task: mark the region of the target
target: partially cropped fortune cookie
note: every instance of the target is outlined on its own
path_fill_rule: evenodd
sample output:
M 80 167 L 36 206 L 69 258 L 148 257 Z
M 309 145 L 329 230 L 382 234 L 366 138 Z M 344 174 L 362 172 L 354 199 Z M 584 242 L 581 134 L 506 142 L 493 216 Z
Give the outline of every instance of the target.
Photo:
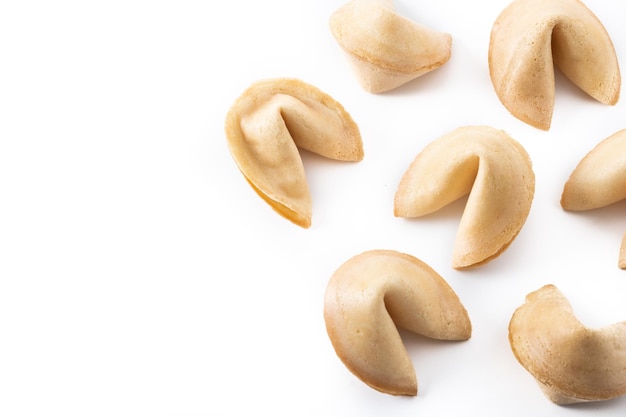
M 297 225 L 306 228 L 310 227 L 312 215 L 312 202 L 298 147 L 328 158 L 343 161 L 360 161 L 363 157 L 362 141 L 358 126 L 341 104 L 316 87 L 296 79 L 279 78 L 259 81 L 250 86 L 233 104 L 226 117 L 225 130 L 230 151 L 236 163 L 250 185 L 274 210 Z
M 428 265 L 411 255 L 391 250 L 371 250 L 352 257 L 338 268 L 329 280 L 324 299 L 324 318 L 329 338 L 339 358 L 354 375 L 371 387 L 386 394 L 417 396 L 417 379 L 410 357 L 404 346 L 398 328 L 402 328 L 409 331 L 432 339 L 457 341 L 468 340 L 471 336 L 472 328 L 468 314 L 457 295 L 445 280 Z
M 622 200 L 626 199 L 626 128 L 615 133 L 603 140 L 592 149 L 585 157 L 581 159 L 564 186 L 561 198 L 561 206 L 568 211 L 586 211 L 607 206 Z M 622 269 L 626 269 L 626 234 L 624 234 L 619 255 L 618 266 Z
M 452 38 L 450 34 L 435 31 L 412 21 L 395 13 L 392 0 L 352 0 L 332 14 L 330 21 L 330 28 L 336 40 L 346 53 L 363 88 L 370 93 L 380 93 L 394 89 L 445 64 L 450 59 Z
M 488 126 L 464 126 L 456 129 L 429 143 L 417 156 L 402 177 L 394 198 L 394 214 L 398 217 L 420 217 L 434 212 L 454 201 L 469 194 L 456 236 L 452 257 L 452 266 L 458 270 L 482 264 L 500 255 L 518 235 L 528 216 L 534 195 L 535 179 L 531 161 L 525 149 L 505 132 Z
M 571 305 L 555 285 L 547 285 L 525 296 L 525 303 L 514 312 L 509 325 L 509 342 L 516 359 L 534 378 L 546 396 L 554 403 L 561 404 L 608 400 L 626 394 L 626 322 L 623 321 L 599 328 L 587 328 L 575 316 Z
M 488 60 L 491 79 L 497 96 L 512 115 L 526 123 L 542 130 L 548 130 L 551 124 L 555 99 L 555 66 L 574 84 L 594 99 L 604 104 L 613 105 L 618 101 L 621 85 L 621 76 L 617 58 L 611 38 L 599 19 L 580 0 L 513 0 L 501 13 L 493 24 L 489 45 Z

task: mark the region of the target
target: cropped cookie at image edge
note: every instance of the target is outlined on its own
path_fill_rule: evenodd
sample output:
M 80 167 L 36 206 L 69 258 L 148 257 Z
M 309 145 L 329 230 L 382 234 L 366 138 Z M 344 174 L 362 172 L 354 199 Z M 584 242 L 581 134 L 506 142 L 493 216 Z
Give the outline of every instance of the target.
M 489 71 L 494 89 L 501 102 L 514 117 L 541 130 L 550 130 L 555 100 L 555 66 L 574 84 L 591 97 L 604 104 L 615 105 L 619 98 L 621 86 L 621 75 L 617 57 L 611 38 L 602 23 L 585 4 L 578 0 L 514 0 L 499 15 L 493 25 L 489 42 L 488 57 Z
M 509 340 L 512 351 L 521 365 L 533 376 L 546 397 L 556 404 L 572 404 L 581 402 L 602 401 L 619 397 L 626 394 L 626 322 L 620 322 L 599 328 L 587 328 L 575 317 L 571 304 L 556 286 L 549 284 L 528 294 L 524 304 L 515 310 L 509 324 Z
M 371 93 L 381 93 L 392 90 L 442 66 L 450 59 L 452 39 L 451 34 L 437 31 L 403 17 L 396 12 L 392 0 L 352 0 L 334 12 L 330 18 L 330 26 L 332 34 L 345 53 L 363 89 Z
M 571 211 L 587 211 L 608 206 L 626 198 L 626 128 L 613 134 L 600 142 L 586 155 L 580 161 L 568 179 L 564 186 L 561 198 L 561 205 L 564 210 Z M 626 270 L 626 232 L 623 236 L 618 259 L 618 267 Z

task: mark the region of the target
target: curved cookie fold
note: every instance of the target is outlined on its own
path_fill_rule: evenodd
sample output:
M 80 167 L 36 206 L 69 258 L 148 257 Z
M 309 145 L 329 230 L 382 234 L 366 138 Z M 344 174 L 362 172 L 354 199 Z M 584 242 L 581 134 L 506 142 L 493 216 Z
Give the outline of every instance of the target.
M 420 217 L 436 211 L 454 201 L 469 194 L 456 236 L 452 258 L 452 266 L 457 269 L 472 267 L 488 261 L 500 255 L 516 237 L 527 219 L 534 195 L 535 181 L 531 160 L 523 147 L 503 131 L 486 126 L 465 126 L 457 129 L 433 141 L 421 151 L 403 175 L 394 198 L 394 215 L 398 217 Z
M 343 161 L 360 161 L 363 157 L 363 148 L 359 128 L 340 103 L 314 86 L 295 79 L 278 78 L 259 81 L 250 86 L 236 101 L 227 114 L 225 128 L 229 149 L 238 167 L 254 190 L 277 212 L 299 226 L 306 228 L 311 226 L 312 204 L 310 193 L 298 147 L 328 158 Z
M 622 200 L 626 198 L 626 128 L 613 134 L 600 142 L 580 161 L 565 183 L 560 202 L 563 209 L 570 211 L 585 211 L 607 206 Z M 621 269 L 626 269 L 626 235 L 621 246 L 618 264 Z
M 410 255 L 390 250 L 372 250 L 355 256 L 347 261 L 336 270 L 329 282 L 325 293 L 324 306 L 324 317 L 328 335 L 339 358 L 352 373 L 372 388 L 393 395 L 417 395 L 417 381 L 414 369 L 396 326 L 427 337 L 440 340 L 468 340 L 471 336 L 471 324 L 468 314 L 456 294 L 444 279 L 425 263 Z
M 586 327 L 576 318 L 569 302 L 554 285 L 547 285 L 527 295 L 525 303 L 514 312 L 509 325 L 509 342 L 516 359 L 535 379 L 546 396 L 552 401 L 558 404 L 608 400 L 626 394 L 626 321 L 595 329 Z
M 611 38 L 598 18 L 580 0 L 515 0 L 498 15 L 493 26 L 490 39 L 488 57 L 491 80 L 499 99 L 512 115 L 526 123 L 540 129 L 549 130 L 552 119 L 555 95 L 554 65 L 574 84 L 594 99 L 604 104 L 613 105 L 618 101 L 621 87 L 621 76 L 617 58 Z
M 338 43 L 346 53 L 362 87 L 367 91 L 373 93 L 380 93 L 394 89 L 445 64 L 450 59 L 452 38 L 448 33 L 438 32 L 416 23 L 395 13 L 392 0 L 352 0 L 333 13 L 330 19 L 330 28 Z

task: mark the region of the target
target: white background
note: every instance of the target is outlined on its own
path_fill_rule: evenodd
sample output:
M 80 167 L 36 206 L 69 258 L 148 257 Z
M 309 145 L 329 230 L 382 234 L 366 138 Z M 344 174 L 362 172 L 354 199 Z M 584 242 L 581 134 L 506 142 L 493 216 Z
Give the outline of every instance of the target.
M 452 58 L 442 67 L 392 92 L 375 96 L 362 90 L 328 27 L 328 19 L 343 1 L 51 1 L 0 2 L 0 416 L 236 416 L 263 413 L 279 416 L 435 416 L 450 415 L 519 416 L 624 416 L 626 399 L 566 407 L 552 405 L 513 356 L 506 338 L 509 319 L 527 293 L 552 282 L 568 297 L 581 321 L 592 327 L 626 319 L 626 272 L 617 269 L 617 254 L 626 223 L 625 204 L 578 214 L 564 212 L 559 204 L 562 187 L 579 160 L 601 140 L 625 127 L 626 97 L 613 107 L 596 103 L 559 76 L 552 128 L 545 133 L 513 118 L 498 101 L 490 82 L 486 60 L 491 24 L 509 1 L 397 1 L 398 12 L 431 28 L 453 35 Z M 435 342 L 403 333 L 417 372 L 420 393 L 415 398 L 395 397 L 374 391 L 351 374 L 337 358 L 326 334 L 322 315 L 324 290 L 332 272 L 350 257 L 369 249 L 392 249 L 412 254 L 432 266 L 456 291 L 472 319 L 473 335 L 466 343 Z M 467 272 L 450 267 L 452 246 L 464 200 L 419 221 L 393 217 L 393 197 L 400 178 L 417 153 L 429 142 L 459 126 L 484 124 L 503 129 L 526 147 L 534 163 L 537 191 L 527 223 L 508 250 L 492 262 Z M 313 226 L 305 231 L 279 216 L 251 190 L 229 155 L 222 125 L 232 102 L 255 80 L 276 77 L 295 77 L 318 87 L 342 103 L 361 128 L 365 153 L 362 163 L 345 164 L 303 154 L 313 201 Z M 626 65 L 626 4 L 621 0 L 587 0 L 612 37 L 619 59 Z

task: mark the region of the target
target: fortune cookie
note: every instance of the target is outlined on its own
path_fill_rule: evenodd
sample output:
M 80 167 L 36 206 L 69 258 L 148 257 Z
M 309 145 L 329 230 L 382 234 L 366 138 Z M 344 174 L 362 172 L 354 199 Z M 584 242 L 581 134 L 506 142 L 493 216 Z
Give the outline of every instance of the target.
M 533 376 L 544 393 L 552 402 L 559 404 L 607 400 L 626 394 L 626 322 L 621 322 L 598 328 L 587 328 L 575 316 L 571 305 L 555 285 L 547 285 L 525 296 L 525 303 L 514 312 L 509 325 L 509 342 L 516 359 Z
M 394 214 L 398 217 L 421 217 L 436 211 L 454 201 L 469 194 L 456 236 L 452 257 L 452 266 L 458 270 L 482 264 L 500 255 L 518 235 L 528 216 L 534 195 L 535 179 L 531 161 L 525 149 L 505 132 L 488 126 L 467 126 L 458 128 L 428 144 L 416 157 L 402 177 L 394 198 Z
M 300 154 L 298 148 L 329 158 L 342 161 L 360 161 L 363 157 L 363 146 L 358 126 L 341 104 L 316 87 L 296 79 L 279 78 L 259 81 L 250 86 L 234 103 L 227 114 L 225 128 L 228 146 L 237 165 L 252 188 L 278 213 L 301 227 L 310 228 L 312 215 L 312 202 Z
M 471 336 L 471 324 L 468 314 L 456 294 L 444 279 L 425 263 L 410 255 L 390 250 L 372 250 L 352 257 L 336 270 L 327 285 L 324 302 L 324 316 L 327 332 L 338 357 L 353 374 L 372 388 L 387 394 L 413 396 L 417 395 L 417 380 L 413 365 L 399 334 L 398 327 L 433 339 L 457 341 L 468 340 Z
M 574 84 L 594 99 L 604 104 L 613 105 L 618 101 L 621 85 L 621 77 L 617 58 L 611 38 L 599 19 L 580 0 L 514 0 L 501 13 L 494 22 L 491 33 L 488 54 L 488 61 L 491 80 L 496 93 L 502 103 L 513 116 L 530 125 L 543 130 L 550 130 L 555 98 L 555 66 Z
M 436 31 L 414 22 L 396 13 L 391 0 L 352 0 L 333 13 L 330 19 L 330 28 L 337 42 L 346 53 L 362 87 L 367 91 L 373 93 L 382 93 L 396 88 L 445 64 L 450 59 L 452 38 L 450 34 Z

